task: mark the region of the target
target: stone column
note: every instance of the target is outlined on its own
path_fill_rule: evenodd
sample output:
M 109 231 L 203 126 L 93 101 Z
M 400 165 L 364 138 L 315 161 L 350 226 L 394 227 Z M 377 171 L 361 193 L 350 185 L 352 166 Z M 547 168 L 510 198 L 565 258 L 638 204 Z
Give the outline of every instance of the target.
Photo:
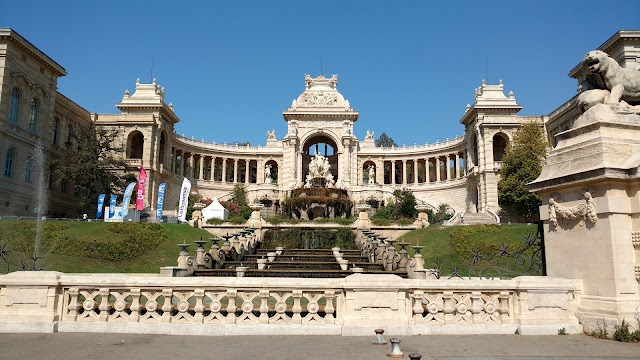
M 244 182 L 245 184 L 249 184 L 250 180 L 250 168 L 249 163 L 250 165 L 250 160 L 245 159 L 245 178 Z
M 405 185 L 407 184 L 407 173 L 406 175 L 407 169 L 407 160 L 402 160 L 402 167 L 401 171 L 402 177 L 401 176 L 402 182 L 402 184 Z
M 415 158 L 413 161 L 413 168 L 412 166 L 414 180 L 413 181 L 414 184 L 418 184 L 418 162 Z
M 436 157 L 435 166 L 436 178 L 436 182 L 440 182 L 441 181 L 440 172 L 440 156 Z
M 199 176 L 198 178 L 199 180 L 203 180 L 204 179 L 203 175 L 204 165 L 204 158 L 201 154 L 199 157 Z
M 459 167 L 460 159 L 460 152 L 457 152 L 455 155 L 455 175 L 456 179 L 460 178 L 460 165 Z
M 172 148 L 171 153 L 171 171 L 172 175 L 175 174 L 176 158 L 176 149 L 174 148 Z
M 226 174 L 227 166 L 227 158 L 223 158 L 222 165 L 222 182 L 227 182 Z
M 210 181 L 214 181 L 215 179 L 214 175 L 215 165 L 215 160 L 216 158 L 212 156 L 210 161 L 209 168 L 210 166 L 209 179 Z
M 430 183 L 430 169 L 429 171 L 430 164 L 430 160 L 429 158 L 425 158 L 425 183 Z
M 195 174 L 194 171 L 195 163 L 194 165 L 195 159 L 195 157 L 193 153 L 190 153 L 189 162 L 189 177 L 192 178 L 193 178 Z
M 175 164 L 179 166 L 179 171 L 178 173 L 180 177 L 184 177 L 184 170 L 185 156 L 184 151 L 180 151 L 180 162 L 179 164 Z
M 451 178 L 450 160 L 450 154 L 447 154 L 446 157 L 446 167 L 445 165 L 446 173 L 446 180 L 450 180 Z
M 396 176 L 396 162 L 397 161 L 393 160 L 391 162 L 391 185 L 395 185 L 397 183 L 395 182 Z
M 234 159 L 234 164 L 233 179 L 233 183 L 237 183 L 238 181 L 238 175 L 239 171 L 238 166 L 238 158 Z

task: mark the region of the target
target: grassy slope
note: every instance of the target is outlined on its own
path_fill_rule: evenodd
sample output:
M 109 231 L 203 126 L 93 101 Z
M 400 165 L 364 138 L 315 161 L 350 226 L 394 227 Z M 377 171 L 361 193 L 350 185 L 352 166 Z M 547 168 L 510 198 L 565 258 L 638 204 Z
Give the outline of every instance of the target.
M 413 231 L 404 235 L 398 241 L 404 241 L 413 245 L 421 245 L 426 247 L 421 252 L 425 261 L 425 268 L 432 266 L 438 260 L 445 269 L 457 265 L 461 265 L 461 260 L 450 243 L 450 234 L 459 227 L 430 226 L 430 227 Z M 485 242 L 499 245 L 503 243 L 519 243 L 522 241 L 524 234 L 535 234 L 537 229 L 537 224 L 512 224 L 508 225 L 501 225 L 498 232 L 494 234 L 488 234 L 480 232 L 475 233 L 475 237 L 479 240 Z M 411 257 L 414 249 L 410 249 Z M 462 264 L 461 267 L 466 268 Z
M 193 241 L 201 237 L 205 239 L 211 236 L 209 232 L 186 225 L 170 224 L 162 225 L 167 231 L 167 238 L 157 247 L 138 257 L 117 262 L 96 260 L 88 258 L 62 255 L 45 252 L 39 255 L 44 258 L 44 270 L 60 271 L 69 273 L 80 272 L 107 273 L 111 272 L 118 273 L 159 273 L 160 266 L 173 266 L 177 264 L 179 249 L 176 244 L 185 242 L 193 244 Z M 85 238 L 108 242 L 127 238 L 126 234 L 107 232 L 107 223 L 65 222 L 68 228 L 64 230 L 64 234 L 74 239 Z M 9 254 L 10 271 L 15 271 L 19 266 L 21 259 L 33 255 L 11 250 Z M 12 240 L 8 236 L 17 237 L 16 234 L 1 231 L 6 228 L 7 223 L 3 221 L 0 223 L 0 244 L 7 241 L 11 249 Z M 190 247 L 189 251 L 194 252 L 194 246 Z
M 179 249 L 176 244 L 185 242 L 191 244 L 201 237 L 205 239 L 211 236 L 207 231 L 193 228 L 187 225 L 163 224 L 167 232 L 167 237 L 157 248 L 153 249 L 138 257 L 120 261 L 103 261 L 87 258 L 47 253 L 39 254 L 45 258 L 44 269 L 72 273 L 76 272 L 107 273 L 158 273 L 161 266 L 176 266 Z M 430 267 L 437 258 L 445 268 L 460 263 L 460 259 L 451 246 L 449 236 L 457 227 L 444 227 L 432 226 L 427 228 L 413 231 L 400 238 L 399 241 L 404 241 L 413 245 L 417 244 L 425 246 L 422 251 L 425 261 L 425 267 Z M 64 222 L 69 227 L 64 230 L 65 234 L 72 239 L 93 239 L 97 241 L 107 242 L 127 238 L 125 234 L 108 232 L 106 223 Z M 511 242 L 519 242 L 525 233 L 535 233 L 536 225 L 514 224 L 499 226 L 500 231 L 490 235 L 478 233 L 478 239 L 499 244 Z M 25 221 L 20 222 L 22 228 L 22 233 L 7 231 L 7 225 L 13 222 L 0 221 L 0 245 L 8 241 L 10 249 L 14 240 L 20 237 L 32 237 L 34 226 L 26 226 Z M 20 260 L 32 254 L 13 250 L 9 253 L 10 267 L 11 272 L 18 269 Z M 193 244 L 188 251 L 193 255 L 195 251 Z M 410 249 L 411 256 L 414 250 Z

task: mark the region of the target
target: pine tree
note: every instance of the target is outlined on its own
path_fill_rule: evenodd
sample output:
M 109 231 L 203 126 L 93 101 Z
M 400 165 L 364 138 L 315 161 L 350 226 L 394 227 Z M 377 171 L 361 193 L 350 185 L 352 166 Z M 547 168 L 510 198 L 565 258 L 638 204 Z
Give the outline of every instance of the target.
M 385 133 L 383 132 L 375 142 L 375 146 L 378 147 L 397 147 L 397 145 L 394 140 Z

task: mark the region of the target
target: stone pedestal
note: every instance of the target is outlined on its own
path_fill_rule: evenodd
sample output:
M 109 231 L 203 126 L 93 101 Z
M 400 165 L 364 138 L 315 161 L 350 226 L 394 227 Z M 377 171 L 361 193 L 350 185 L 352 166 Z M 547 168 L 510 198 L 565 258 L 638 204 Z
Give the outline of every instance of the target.
M 631 240 L 640 234 L 640 175 L 638 171 L 640 164 L 640 115 L 616 113 L 616 108 L 608 105 L 596 105 L 575 121 L 573 128 L 557 135 L 558 146 L 550 152 L 541 175 L 528 186 L 542 198 L 541 217 L 545 222 L 545 240 L 547 272 L 549 276 L 583 280 L 583 292 L 579 303 L 578 316 L 586 332 L 605 330 L 611 334 L 624 318 L 633 327 L 637 327 L 636 315 L 640 310 L 640 293 L 638 272 L 640 261 L 640 248 Z

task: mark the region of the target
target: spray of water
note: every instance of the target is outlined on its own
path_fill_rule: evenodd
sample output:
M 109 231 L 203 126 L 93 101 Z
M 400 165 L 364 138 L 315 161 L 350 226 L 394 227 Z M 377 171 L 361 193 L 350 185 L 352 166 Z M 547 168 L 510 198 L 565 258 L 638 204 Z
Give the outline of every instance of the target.
M 34 245 L 34 249 L 33 260 L 38 259 L 40 252 L 45 215 L 47 213 L 49 198 L 47 189 L 46 168 L 46 156 L 41 142 L 39 141 L 34 148 L 32 154 L 32 168 L 31 170 L 35 187 L 35 194 L 34 203 L 35 201 L 34 211 L 36 215 L 36 237 Z

